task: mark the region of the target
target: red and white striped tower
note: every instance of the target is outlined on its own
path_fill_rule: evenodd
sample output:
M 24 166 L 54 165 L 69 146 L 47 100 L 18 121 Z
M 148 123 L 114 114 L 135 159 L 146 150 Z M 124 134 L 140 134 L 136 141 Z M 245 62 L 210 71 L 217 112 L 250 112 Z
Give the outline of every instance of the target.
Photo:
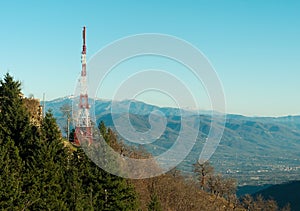
M 80 81 L 80 94 L 78 106 L 78 111 L 75 128 L 75 134 L 74 141 L 76 145 L 80 145 L 80 142 L 84 141 L 88 141 L 89 145 L 92 141 L 92 137 L 91 122 L 89 111 L 88 95 L 87 82 L 86 61 L 86 28 L 84 25 L 83 30 L 83 46 L 81 55 L 81 59 L 82 67 Z

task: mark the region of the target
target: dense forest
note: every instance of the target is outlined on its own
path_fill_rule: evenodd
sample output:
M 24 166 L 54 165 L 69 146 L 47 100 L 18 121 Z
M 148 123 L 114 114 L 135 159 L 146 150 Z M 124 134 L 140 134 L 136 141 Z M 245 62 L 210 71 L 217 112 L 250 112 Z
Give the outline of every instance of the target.
M 253 199 L 249 194 L 240 199 L 236 198 L 236 182 L 230 178 L 225 178 L 221 175 L 215 173 L 212 166 L 208 163 L 194 165 L 194 177 L 181 176 L 181 172 L 175 169 L 163 175 L 153 178 L 138 180 L 126 179 L 109 174 L 94 164 L 86 155 L 80 147 L 75 148 L 64 139 L 51 111 L 47 111 L 44 117 L 32 122 L 33 114 L 32 107 L 28 105 L 28 99 L 24 97 L 21 91 L 21 83 L 7 73 L 0 81 L 0 210 L 150 210 L 154 211 L 165 210 L 289 210 L 289 206 L 280 209 L 274 200 L 264 200 L 260 195 Z M 119 141 L 115 133 L 101 122 L 98 127 L 105 140 L 113 149 L 137 158 L 141 158 L 151 155 L 141 149 L 137 149 L 125 145 Z

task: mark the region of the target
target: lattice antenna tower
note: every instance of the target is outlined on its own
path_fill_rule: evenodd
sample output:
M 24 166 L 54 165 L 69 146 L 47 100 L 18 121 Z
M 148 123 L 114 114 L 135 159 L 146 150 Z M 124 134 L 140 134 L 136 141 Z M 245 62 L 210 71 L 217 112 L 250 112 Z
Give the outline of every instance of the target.
M 89 145 L 90 144 L 92 140 L 92 136 L 91 121 L 89 110 L 90 108 L 88 100 L 88 93 L 87 80 L 86 59 L 86 28 L 84 25 L 82 34 L 83 38 L 83 44 L 81 56 L 81 61 L 82 67 L 80 79 L 80 93 L 78 107 L 78 111 L 77 118 L 75 121 L 76 125 L 75 126 L 75 139 L 74 141 L 76 145 L 80 145 L 80 142 L 84 141 L 88 141 Z

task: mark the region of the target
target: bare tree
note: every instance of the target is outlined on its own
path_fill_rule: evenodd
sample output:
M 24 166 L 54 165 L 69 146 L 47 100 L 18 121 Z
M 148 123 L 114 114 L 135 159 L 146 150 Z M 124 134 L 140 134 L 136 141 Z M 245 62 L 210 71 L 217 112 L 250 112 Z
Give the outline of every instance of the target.
M 71 105 L 66 103 L 67 104 L 65 104 L 60 107 L 60 111 L 62 112 L 63 117 L 66 121 L 66 125 L 63 128 L 67 135 L 67 140 L 69 140 L 70 129 L 71 115 L 72 108 Z
M 222 189 L 224 190 L 223 197 L 230 201 L 231 197 L 232 198 L 231 196 L 236 194 L 237 187 L 237 183 L 235 179 L 231 178 L 224 178 L 222 183 L 223 183 L 224 188 Z
M 207 189 L 207 184 L 208 178 L 212 176 L 214 172 L 214 168 L 210 165 L 208 161 L 207 161 L 204 163 L 196 162 L 198 163 L 194 164 L 194 171 L 196 175 L 197 180 L 199 181 L 200 187 L 203 190 Z
M 242 202 L 241 202 L 243 206 L 244 206 L 247 211 L 253 210 L 253 208 L 254 200 L 252 196 L 248 194 L 244 195 L 242 198 Z

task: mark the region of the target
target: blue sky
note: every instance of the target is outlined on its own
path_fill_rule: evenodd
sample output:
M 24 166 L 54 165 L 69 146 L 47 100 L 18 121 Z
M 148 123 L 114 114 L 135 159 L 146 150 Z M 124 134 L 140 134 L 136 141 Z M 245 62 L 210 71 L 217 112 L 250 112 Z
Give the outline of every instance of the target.
M 75 1 L 60 1 L 56 0 L 46 1 L 11 1 L 0 1 L 0 41 L 1 45 L 0 58 L 0 72 L 2 76 L 8 71 L 17 79 L 22 82 L 25 95 L 33 94 L 40 99 L 45 92 L 48 100 L 72 94 L 81 68 L 80 60 L 81 44 L 81 27 L 86 24 L 87 30 L 88 59 L 97 51 L 115 40 L 126 36 L 143 33 L 160 33 L 172 35 L 188 41 L 202 51 L 213 65 L 223 85 L 226 98 L 227 112 L 248 115 L 271 116 L 291 115 L 300 114 L 300 99 L 298 93 L 300 89 L 300 1 L 249 0 L 223 1 L 208 0 L 202 1 L 137 1 Z M 104 94 L 105 99 L 110 97 Z

